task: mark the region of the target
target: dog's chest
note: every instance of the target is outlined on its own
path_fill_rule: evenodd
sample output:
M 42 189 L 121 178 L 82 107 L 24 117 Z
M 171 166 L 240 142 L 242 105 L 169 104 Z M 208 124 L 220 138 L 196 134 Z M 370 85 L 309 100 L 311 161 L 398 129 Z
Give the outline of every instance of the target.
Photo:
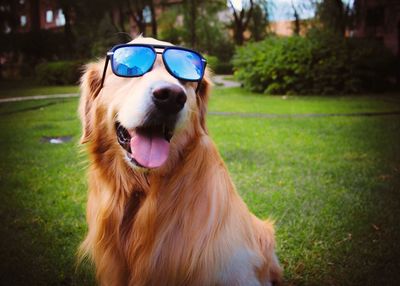
M 166 245 L 160 253 L 158 267 L 149 272 L 151 285 L 220 285 L 255 286 L 261 286 L 257 273 L 257 269 L 261 267 L 262 259 L 252 251 L 246 248 L 241 248 L 231 251 L 226 251 L 219 249 L 215 249 L 213 254 L 209 249 L 196 250 L 184 249 L 178 250 L 170 245 Z M 197 256 L 190 257 L 189 253 L 197 253 Z M 181 258 L 186 257 L 187 260 Z M 208 253 L 208 255 L 201 255 Z
M 261 258 L 257 256 L 254 252 L 245 248 L 237 249 L 229 258 L 225 263 L 225 267 L 218 276 L 218 285 L 238 285 L 259 286 L 261 285 L 256 273 L 256 269 L 261 267 L 262 262 Z

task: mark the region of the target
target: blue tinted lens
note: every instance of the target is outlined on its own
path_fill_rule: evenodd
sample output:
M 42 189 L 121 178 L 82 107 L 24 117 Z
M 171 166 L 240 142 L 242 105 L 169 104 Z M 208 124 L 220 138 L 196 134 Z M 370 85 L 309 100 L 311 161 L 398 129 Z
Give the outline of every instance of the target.
M 176 77 L 180 79 L 187 80 L 196 81 L 201 79 L 203 74 L 203 64 L 201 58 L 198 54 L 188 51 L 177 49 L 167 49 L 163 54 L 164 60 L 170 71 Z
M 112 63 L 113 70 L 116 75 L 130 77 L 140 76 L 149 71 L 155 61 L 156 55 L 154 51 L 151 48 L 138 46 L 127 46 L 118 48 L 114 51 Z

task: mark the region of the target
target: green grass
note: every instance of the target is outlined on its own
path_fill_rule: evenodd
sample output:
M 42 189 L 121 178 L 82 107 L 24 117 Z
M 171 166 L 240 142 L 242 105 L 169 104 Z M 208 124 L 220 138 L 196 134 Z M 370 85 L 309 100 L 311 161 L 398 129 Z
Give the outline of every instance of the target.
M 273 217 L 276 222 L 278 255 L 285 270 L 285 280 L 288 285 L 398 285 L 400 278 L 400 172 L 400 116 L 303 118 L 250 118 L 210 115 L 208 121 L 210 132 L 226 162 L 239 191 L 251 210 L 260 217 Z M 0 206 L 0 285 L 93 285 L 93 278 L 88 268 L 75 270 L 75 251 L 86 230 L 84 215 L 86 198 L 85 157 L 79 150 L 80 127 L 76 112 L 77 98 L 61 100 L 30 101 L 0 104 L 0 181 L 2 202 Z M 265 113 L 285 114 L 375 112 L 400 110 L 400 103 L 396 97 L 342 97 L 338 98 L 304 97 L 267 97 L 248 93 L 239 89 L 217 89 L 210 103 L 210 111 Z M 73 141 L 60 145 L 41 143 L 41 136 L 73 135 Z
M 38 86 L 30 80 L 25 81 L 0 81 L 0 98 L 17 97 L 25 96 L 42 95 L 60 94 L 71 93 L 77 93 L 80 91 L 76 85 L 66 86 Z
M 227 89 L 218 89 L 218 96 L 214 96 L 210 104 L 210 111 L 217 111 L 241 112 L 254 113 L 285 114 L 305 114 L 309 113 L 314 114 L 329 113 L 327 114 L 342 113 L 375 112 L 400 111 L 400 97 L 390 96 L 361 96 L 353 97 L 349 96 L 329 97 L 305 96 L 268 96 L 245 91 L 240 88 L 231 88 Z

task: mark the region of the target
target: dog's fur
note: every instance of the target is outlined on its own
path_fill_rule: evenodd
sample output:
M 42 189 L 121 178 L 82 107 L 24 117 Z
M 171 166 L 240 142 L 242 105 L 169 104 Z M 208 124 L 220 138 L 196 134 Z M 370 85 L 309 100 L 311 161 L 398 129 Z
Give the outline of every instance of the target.
M 90 158 L 89 181 L 89 196 L 87 206 L 88 233 L 80 248 L 81 256 L 89 256 L 95 264 L 98 279 L 101 285 L 268 285 L 281 280 L 281 270 L 274 253 L 274 229 L 270 222 L 260 220 L 251 214 L 237 193 L 222 159 L 207 132 L 205 120 L 207 102 L 210 90 L 210 83 L 207 72 L 196 95 L 197 83 L 182 83 L 167 73 L 159 54 L 153 69 L 140 78 L 123 78 L 115 76 L 109 67 L 106 74 L 104 86 L 100 89 L 104 59 L 88 65 L 81 80 L 81 98 L 79 110 L 83 126 L 82 143 L 86 143 Z M 183 88 L 188 98 L 180 114 L 171 144 L 167 162 L 159 168 L 147 170 L 134 166 L 127 161 L 125 151 L 117 142 L 115 132 L 115 118 L 130 128 L 138 126 L 145 115 L 145 107 L 149 101 L 151 86 L 160 81 L 175 84 Z M 134 43 L 167 44 L 150 38 L 137 38 Z

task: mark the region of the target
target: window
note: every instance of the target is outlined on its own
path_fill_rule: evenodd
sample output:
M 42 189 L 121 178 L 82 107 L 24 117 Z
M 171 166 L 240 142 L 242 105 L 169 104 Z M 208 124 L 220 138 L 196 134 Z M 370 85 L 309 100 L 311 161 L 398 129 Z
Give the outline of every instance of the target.
M 25 27 L 27 24 L 27 16 L 25 15 L 21 15 L 20 18 L 20 25 L 21 27 Z
M 53 21 L 53 11 L 51 10 L 47 10 L 46 13 L 46 22 L 48 23 L 52 23 Z
M 66 22 L 64 13 L 63 13 L 62 9 L 61 9 L 57 10 L 56 20 L 55 18 L 56 27 L 57 26 L 64 26 Z
M 151 23 L 152 19 L 151 11 L 149 7 L 150 6 L 146 6 L 143 10 L 143 18 L 145 23 Z
M 12 30 L 8 24 L 6 23 L 5 22 L 4 32 L 7 34 L 9 34 Z

